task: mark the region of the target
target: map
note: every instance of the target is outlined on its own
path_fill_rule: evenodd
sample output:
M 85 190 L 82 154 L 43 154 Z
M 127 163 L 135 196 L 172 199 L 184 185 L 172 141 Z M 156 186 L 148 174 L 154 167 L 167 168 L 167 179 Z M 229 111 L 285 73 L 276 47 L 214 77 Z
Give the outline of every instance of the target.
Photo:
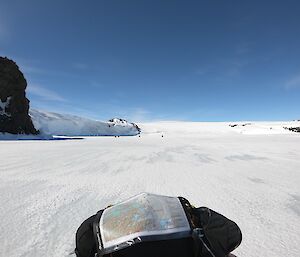
M 163 196 L 145 193 L 143 193 L 126 201 L 108 208 L 104 211 L 100 220 L 100 230 L 104 248 L 120 244 L 125 242 L 134 238 L 153 235 L 160 235 L 186 231 L 190 231 L 190 226 L 183 208 L 178 198 L 174 197 Z

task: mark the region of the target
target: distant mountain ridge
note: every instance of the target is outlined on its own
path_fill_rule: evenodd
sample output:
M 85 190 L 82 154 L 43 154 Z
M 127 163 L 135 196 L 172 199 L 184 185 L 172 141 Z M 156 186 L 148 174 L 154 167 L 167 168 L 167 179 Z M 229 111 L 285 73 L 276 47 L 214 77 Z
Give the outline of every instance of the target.
M 42 111 L 34 109 L 31 109 L 29 112 L 34 125 L 41 133 L 50 135 L 73 136 L 131 136 L 138 135 L 141 130 L 135 123 L 131 123 L 123 119 L 116 118 L 112 119 L 107 122 L 94 120 L 73 115 Z

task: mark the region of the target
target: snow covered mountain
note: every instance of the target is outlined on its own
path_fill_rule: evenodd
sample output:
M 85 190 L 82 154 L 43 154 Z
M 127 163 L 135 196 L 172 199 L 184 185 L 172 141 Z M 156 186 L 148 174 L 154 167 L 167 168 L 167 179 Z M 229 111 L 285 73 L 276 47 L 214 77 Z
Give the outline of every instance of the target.
M 140 129 L 136 124 L 127 122 L 126 120 L 120 119 L 113 119 L 107 122 L 104 122 L 67 114 L 63 114 L 48 112 L 31 109 L 30 111 L 30 115 L 34 124 L 35 128 L 39 130 L 43 134 L 53 135 L 74 136 L 131 136 L 136 135 L 140 133 Z

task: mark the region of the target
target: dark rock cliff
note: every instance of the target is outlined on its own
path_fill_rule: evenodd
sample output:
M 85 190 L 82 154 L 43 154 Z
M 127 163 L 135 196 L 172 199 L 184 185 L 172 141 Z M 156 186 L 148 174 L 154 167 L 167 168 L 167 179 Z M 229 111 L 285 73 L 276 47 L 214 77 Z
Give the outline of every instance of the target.
M 26 97 L 26 93 L 25 92 L 27 85 L 26 79 L 15 62 L 7 58 L 0 57 L 0 132 L 5 132 L 15 134 L 38 134 L 38 131 L 35 129 L 31 119 L 28 113 L 29 109 L 29 101 Z

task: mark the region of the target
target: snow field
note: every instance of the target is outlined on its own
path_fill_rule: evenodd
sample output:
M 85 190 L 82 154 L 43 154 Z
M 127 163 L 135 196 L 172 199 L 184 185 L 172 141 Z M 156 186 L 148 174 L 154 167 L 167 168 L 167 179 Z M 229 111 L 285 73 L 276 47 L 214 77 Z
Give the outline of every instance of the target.
M 147 192 L 185 197 L 196 206 L 207 206 L 234 220 L 241 228 L 243 235 L 243 243 L 234 253 L 238 256 L 256 257 L 261 256 L 284 256 L 295 257 L 300 256 L 300 186 L 300 135 L 279 128 L 286 125 L 295 125 L 295 123 L 261 123 L 251 127 L 228 127 L 229 123 L 209 123 L 163 122 L 143 124 L 141 137 L 93 137 L 80 140 L 48 141 L 0 141 L 0 232 L 0 256 L 18 257 L 68 256 L 75 246 L 75 232 L 82 221 L 105 206 L 125 199 L 141 192 Z M 266 133 L 269 127 L 273 127 L 280 131 L 276 134 Z

